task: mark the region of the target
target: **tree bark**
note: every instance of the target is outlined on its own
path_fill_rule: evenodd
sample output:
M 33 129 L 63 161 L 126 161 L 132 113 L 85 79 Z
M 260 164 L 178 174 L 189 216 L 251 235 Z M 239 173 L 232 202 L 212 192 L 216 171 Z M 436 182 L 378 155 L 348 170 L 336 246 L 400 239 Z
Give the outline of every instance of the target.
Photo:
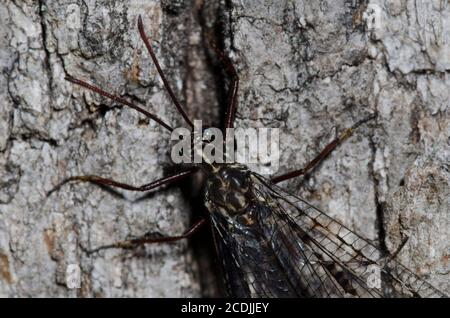
M 35 296 L 91 297 L 95 296 L 178 297 L 217 295 L 217 288 L 205 286 L 205 267 L 212 267 L 186 242 L 145 247 L 131 251 L 111 250 L 88 256 L 83 250 L 156 231 L 166 234 L 179 234 L 189 227 L 193 207 L 177 186 L 147 195 L 118 190 L 113 192 L 88 184 L 69 184 L 47 197 L 46 193 L 67 176 L 93 174 L 136 185 L 150 182 L 165 175 L 170 165 L 170 134 L 139 114 L 65 81 L 66 74 L 86 80 L 142 105 L 176 127 L 184 124 L 170 100 L 137 32 L 137 15 L 142 14 L 145 27 L 168 79 L 192 119 L 204 119 L 204 125 L 219 125 L 223 109 L 227 83 L 202 34 L 210 29 L 237 67 L 241 84 L 236 126 L 280 128 L 280 173 L 302 167 L 341 131 L 371 113 L 378 113 L 377 119 L 361 127 L 310 175 L 280 184 L 285 188 L 303 197 L 365 236 L 378 242 L 386 252 L 394 252 L 406 235 L 410 238 L 398 257 L 403 263 L 444 291 L 450 292 L 448 281 L 450 122 L 448 114 L 450 55 L 450 5 L 447 1 L 391 0 L 254 1 L 250 0 L 105 1 L 6 1 L 0 4 L 0 59 L 3 72 L 0 76 L 0 296 Z M 66 284 L 67 269 L 72 263 L 80 267 L 82 288 L 69 289 Z

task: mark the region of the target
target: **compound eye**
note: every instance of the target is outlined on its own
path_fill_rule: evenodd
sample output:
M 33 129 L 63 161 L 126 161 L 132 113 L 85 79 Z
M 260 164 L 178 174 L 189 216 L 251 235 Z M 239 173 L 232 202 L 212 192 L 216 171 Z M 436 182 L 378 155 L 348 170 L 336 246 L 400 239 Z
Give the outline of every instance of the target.
M 235 188 L 239 188 L 242 189 L 246 188 L 247 184 L 247 179 L 245 174 L 240 171 L 234 170 L 230 170 L 232 171 L 228 171 L 222 176 L 229 181 L 231 186 Z

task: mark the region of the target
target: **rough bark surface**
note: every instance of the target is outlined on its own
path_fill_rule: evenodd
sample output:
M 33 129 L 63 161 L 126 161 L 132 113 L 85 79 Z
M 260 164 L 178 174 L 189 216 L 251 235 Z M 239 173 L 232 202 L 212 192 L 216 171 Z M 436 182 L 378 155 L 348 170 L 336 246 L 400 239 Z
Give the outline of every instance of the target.
M 139 37 L 136 28 L 137 15 L 142 13 L 145 26 L 168 78 L 191 117 L 213 124 L 219 123 L 226 83 L 202 36 L 202 30 L 214 29 L 218 40 L 235 62 L 242 82 L 236 126 L 280 128 L 281 146 L 280 173 L 302 167 L 339 132 L 370 113 L 378 112 L 377 119 L 362 127 L 316 170 L 305 178 L 286 182 L 282 186 L 314 203 L 367 237 L 378 241 L 383 248 L 392 253 L 406 235 L 410 239 L 398 258 L 415 271 L 449 293 L 449 242 L 450 82 L 450 3 L 437 0 L 369 0 L 262 1 L 248 0 L 105 1 L 2 1 L 0 5 L 0 208 L 0 296 L 88 296 L 186 297 L 214 294 L 202 289 L 200 283 L 204 265 L 186 242 L 128 251 L 110 250 L 93 255 L 84 254 L 82 247 L 91 248 L 154 231 L 169 234 L 182 233 L 189 226 L 192 207 L 176 186 L 148 196 L 118 190 L 113 192 L 86 184 L 70 184 L 46 198 L 46 193 L 68 175 L 95 174 L 136 185 L 152 181 L 164 175 L 166 166 L 170 165 L 169 133 L 140 115 L 65 81 L 63 76 L 70 75 L 87 80 L 144 105 L 174 126 L 183 124 L 170 101 Z M 78 264 L 82 272 L 81 289 L 66 288 L 66 269 L 69 264 Z

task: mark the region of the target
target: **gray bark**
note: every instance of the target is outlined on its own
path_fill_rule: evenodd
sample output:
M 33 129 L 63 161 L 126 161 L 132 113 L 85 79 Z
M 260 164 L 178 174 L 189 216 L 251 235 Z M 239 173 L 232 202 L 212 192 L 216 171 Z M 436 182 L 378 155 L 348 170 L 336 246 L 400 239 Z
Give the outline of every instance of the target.
M 448 277 L 450 122 L 448 114 L 450 55 L 450 5 L 447 1 L 392 0 L 264 1 L 212 1 L 190 0 L 168 1 L 7 1 L 0 4 L 0 97 L 0 296 L 128 296 L 147 297 L 212 295 L 200 287 L 204 264 L 195 258 L 191 247 L 185 242 L 129 251 L 110 250 L 88 257 L 80 246 L 91 248 L 154 231 L 169 234 L 181 234 L 190 224 L 191 206 L 175 186 L 141 200 L 142 195 L 119 190 L 115 194 L 89 184 L 69 184 L 47 198 L 45 194 L 66 176 L 95 174 L 136 185 L 152 181 L 164 175 L 164 167 L 170 165 L 169 133 L 128 108 L 110 107 L 113 103 L 63 80 L 66 74 L 87 80 L 142 104 L 176 127 L 183 124 L 171 103 L 137 33 L 136 20 L 140 13 L 168 78 L 191 118 L 203 119 L 206 124 L 218 124 L 224 78 L 211 61 L 201 34 L 203 29 L 219 26 L 218 37 L 237 66 L 241 84 L 236 126 L 281 128 L 281 172 L 300 168 L 310 160 L 339 132 L 370 113 L 378 112 L 377 119 L 361 128 L 305 179 L 292 180 L 280 185 L 313 203 L 393 253 L 406 235 L 410 239 L 398 257 L 404 264 L 445 291 L 450 292 Z M 79 264 L 82 274 L 81 289 L 69 289 L 66 285 L 66 269 L 69 264 Z

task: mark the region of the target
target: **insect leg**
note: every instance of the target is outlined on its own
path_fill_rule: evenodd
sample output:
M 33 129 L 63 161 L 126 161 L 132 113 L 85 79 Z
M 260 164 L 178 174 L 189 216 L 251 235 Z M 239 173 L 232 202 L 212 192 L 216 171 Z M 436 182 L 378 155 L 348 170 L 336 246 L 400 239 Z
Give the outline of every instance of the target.
M 340 144 L 345 140 L 351 136 L 356 128 L 370 120 L 374 119 L 377 116 L 374 114 L 364 119 L 359 121 L 354 125 L 350 128 L 346 129 L 339 137 L 334 140 L 329 144 L 310 162 L 302 169 L 290 172 L 283 175 L 277 176 L 272 178 L 271 180 L 274 184 L 297 177 L 303 175 L 309 171 L 325 158 Z
M 238 98 L 239 78 L 236 70 L 232 62 L 229 57 L 224 54 L 217 46 L 214 40 L 208 34 L 207 38 L 217 57 L 221 63 L 226 72 L 230 78 L 230 83 L 226 114 L 225 115 L 225 126 L 224 128 L 226 133 L 226 128 L 232 128 L 233 126 L 234 116 L 236 111 Z
M 206 223 L 206 219 L 202 218 L 193 224 L 184 234 L 176 236 L 162 236 L 158 233 L 154 234 L 147 234 L 141 237 L 129 240 L 121 241 L 108 245 L 101 246 L 94 249 L 88 251 L 89 254 L 97 252 L 101 250 L 114 248 L 129 249 L 142 245 L 149 244 L 162 243 L 173 242 L 188 238 L 194 234 Z
M 58 189 L 65 184 L 72 181 L 81 182 L 90 182 L 98 185 L 105 186 L 111 186 L 120 188 L 132 191 L 148 191 L 159 187 L 165 185 L 175 182 L 184 178 L 192 174 L 196 170 L 194 169 L 182 171 L 177 173 L 157 180 L 150 183 L 139 186 L 134 186 L 108 179 L 93 175 L 81 176 L 75 176 L 67 178 L 50 191 L 48 192 L 47 196 Z
M 400 252 L 406 244 L 409 238 L 407 237 L 405 238 L 404 238 L 399 246 L 394 252 L 395 253 L 391 253 L 393 254 L 389 256 L 389 260 L 391 260 L 395 259 Z
M 193 124 L 182 107 L 175 95 L 161 68 L 159 63 L 147 37 L 143 26 L 142 19 L 141 15 L 139 15 L 138 20 L 138 29 L 141 37 L 147 49 L 156 68 L 171 99 L 175 106 L 186 122 L 193 129 Z
M 75 84 L 86 88 L 112 100 L 134 109 L 143 114 L 147 117 L 155 121 L 165 128 L 171 132 L 174 129 L 167 124 L 158 117 L 152 114 L 138 106 L 134 105 L 134 104 L 120 97 L 107 92 L 100 88 L 92 85 L 84 81 L 74 78 L 70 76 L 66 76 L 65 79 Z

